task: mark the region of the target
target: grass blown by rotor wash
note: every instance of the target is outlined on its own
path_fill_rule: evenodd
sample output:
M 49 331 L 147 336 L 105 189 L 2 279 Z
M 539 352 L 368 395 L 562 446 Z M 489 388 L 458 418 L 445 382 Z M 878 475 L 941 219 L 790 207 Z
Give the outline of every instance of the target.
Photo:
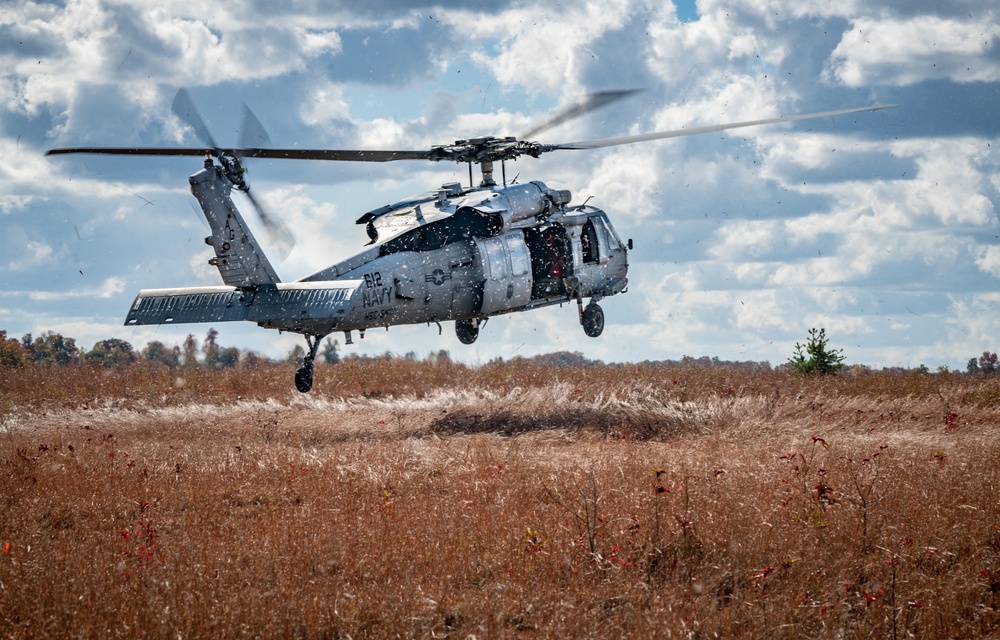
M 781 372 L 627 366 L 550 367 L 504 364 L 477 367 L 377 361 L 326 370 L 309 397 L 288 389 L 288 367 L 269 366 L 253 372 L 90 371 L 70 368 L 5 377 L 0 395 L 0 635 L 7 637 L 99 636 L 424 637 L 617 637 L 720 636 L 779 637 L 995 637 L 1000 631 L 1000 514 L 994 488 L 1000 483 L 1000 380 L 991 377 L 876 373 L 809 378 Z

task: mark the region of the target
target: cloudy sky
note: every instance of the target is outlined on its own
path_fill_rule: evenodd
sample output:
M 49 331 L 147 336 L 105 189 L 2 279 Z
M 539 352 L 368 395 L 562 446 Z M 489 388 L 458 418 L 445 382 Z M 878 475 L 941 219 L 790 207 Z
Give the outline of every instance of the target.
M 201 2 L 193 0 L 32 2 L 5 1 L 0 16 L 0 324 L 11 335 L 59 331 L 88 349 L 98 340 L 118 336 L 141 348 L 152 339 L 178 344 L 188 331 L 203 337 L 209 326 L 122 327 L 133 296 L 141 288 L 222 284 L 203 239 L 208 229 L 186 184 L 200 160 L 42 155 L 51 146 L 199 145 L 192 131 L 171 113 L 171 100 L 185 86 L 221 145 L 236 145 L 241 103 L 251 106 L 277 147 L 416 149 L 482 135 L 519 135 L 590 92 L 642 87 L 638 95 L 542 134 L 541 142 L 558 143 L 878 104 L 899 105 L 889 110 L 590 151 L 564 151 L 507 165 L 520 181 L 539 180 L 607 210 L 622 237 L 634 239 L 628 293 L 603 301 L 608 326 L 598 340 L 583 335 L 573 306 L 493 318 L 472 347 L 460 345 L 451 327 L 412 326 L 373 331 L 349 350 L 360 353 L 448 351 L 466 362 L 568 349 L 611 362 L 709 355 L 728 360 L 786 361 L 810 327 L 823 327 L 852 364 L 964 368 L 968 358 L 1000 347 L 1000 247 L 997 217 L 1000 185 L 1000 12 L 977 0 L 904 0 L 820 2 L 774 0 L 563 0 L 559 2 Z M 299 278 L 350 255 L 367 241 L 359 214 L 451 181 L 468 182 L 464 165 L 405 162 L 383 164 L 259 161 L 249 167 L 256 194 L 293 229 L 298 244 L 277 270 L 285 281 Z M 302 340 L 246 324 L 218 325 L 220 343 L 281 357 Z

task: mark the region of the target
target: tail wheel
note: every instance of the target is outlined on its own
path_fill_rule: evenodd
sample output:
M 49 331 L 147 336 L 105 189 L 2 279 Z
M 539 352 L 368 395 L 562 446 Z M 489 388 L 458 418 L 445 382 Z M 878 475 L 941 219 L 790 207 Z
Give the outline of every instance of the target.
M 584 331 L 587 336 L 595 338 L 600 336 L 603 331 L 605 323 L 603 309 L 595 302 L 591 302 L 583 311 L 581 318 L 581 323 Z
M 460 342 L 467 345 L 471 345 L 477 340 L 479 331 L 479 324 L 477 320 L 457 320 L 455 324 L 456 334 Z
M 310 363 L 309 365 L 304 365 L 297 370 L 295 376 L 295 383 L 297 390 L 303 393 L 306 393 L 310 391 L 313 381 L 313 368 Z

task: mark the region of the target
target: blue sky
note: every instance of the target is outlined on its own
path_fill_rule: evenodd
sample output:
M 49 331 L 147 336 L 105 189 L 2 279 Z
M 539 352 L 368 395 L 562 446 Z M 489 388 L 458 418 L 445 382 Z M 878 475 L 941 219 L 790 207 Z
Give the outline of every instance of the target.
M 811 327 L 821 327 L 852 364 L 963 368 L 970 357 L 998 348 L 1000 255 L 997 203 L 1000 199 L 1000 23 L 997 12 L 978 2 L 801 3 L 794 0 L 742 1 L 569 0 L 558 3 L 372 2 L 359 9 L 354 3 L 226 3 L 81 0 L 77 2 L 5 2 L 0 27 L 0 327 L 15 336 L 52 330 L 75 337 L 84 349 L 105 338 L 180 343 L 188 331 L 202 338 L 209 326 L 125 328 L 121 323 L 136 291 L 145 288 L 221 283 L 202 239 L 208 232 L 186 183 L 201 162 L 189 158 L 43 157 L 49 147 L 85 145 L 198 145 L 193 133 L 169 111 L 174 93 L 185 86 L 221 145 L 236 143 L 241 103 L 251 105 L 276 146 L 417 149 L 479 135 L 518 135 L 592 91 L 642 87 L 639 95 L 544 133 L 540 141 L 554 143 L 886 103 L 900 105 L 892 110 L 591 151 L 557 153 L 508 165 L 508 173 L 563 189 L 608 211 L 622 236 L 634 238 L 628 293 L 604 301 L 608 328 L 598 340 L 585 337 L 570 306 L 492 319 L 474 346 L 460 345 L 450 327 L 403 327 L 369 332 L 354 353 L 449 351 L 466 362 L 568 349 L 608 361 L 678 358 L 687 355 L 784 363 Z M 277 268 L 284 280 L 300 278 L 357 251 L 367 241 L 358 214 L 447 182 L 468 180 L 465 166 L 403 162 L 380 165 L 262 161 L 249 166 L 255 191 L 298 237 L 296 248 Z M 302 339 L 246 325 L 218 325 L 220 343 L 281 357 Z

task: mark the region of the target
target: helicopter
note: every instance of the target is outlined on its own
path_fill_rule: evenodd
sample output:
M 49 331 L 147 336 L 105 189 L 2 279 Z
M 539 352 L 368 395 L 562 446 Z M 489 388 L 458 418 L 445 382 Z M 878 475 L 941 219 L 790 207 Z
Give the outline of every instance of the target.
M 467 345 L 475 342 L 483 325 L 493 316 L 576 302 L 578 321 L 587 337 L 600 337 L 606 324 L 600 300 L 628 290 L 628 252 L 635 245 L 619 236 L 606 212 L 586 202 L 573 205 L 571 191 L 551 188 L 541 181 L 506 181 L 506 162 L 556 151 L 594 149 L 740 128 L 874 111 L 894 105 L 878 105 L 569 143 L 548 144 L 532 141 L 540 133 L 637 92 L 633 90 L 595 92 L 520 137 L 475 137 L 421 150 L 274 149 L 258 118 L 244 105 L 239 147 L 219 148 L 184 88 L 176 93 L 171 108 L 206 145 L 202 147 L 67 147 L 50 149 L 45 155 L 85 153 L 118 155 L 203 156 L 203 167 L 189 178 L 190 187 L 212 231 L 204 240 L 216 253 L 208 262 L 219 270 L 224 285 L 140 290 L 126 315 L 125 326 L 235 321 L 251 321 L 262 327 L 303 334 L 308 350 L 294 377 L 296 389 L 306 394 L 313 386 L 315 356 L 324 337 L 342 331 L 349 346 L 356 330 L 362 339 L 369 328 L 411 324 L 453 322 L 457 339 Z M 295 240 L 282 222 L 268 213 L 250 189 L 243 161 L 252 158 L 366 162 L 414 160 L 466 163 L 469 168 L 469 186 L 452 181 L 420 195 L 368 211 L 355 221 L 366 229 L 369 242 L 359 253 L 293 282 L 282 281 L 231 198 L 233 189 L 245 193 L 278 250 L 285 254 Z M 473 165 L 478 165 L 482 178 L 473 185 Z M 493 168 L 501 163 L 501 182 L 496 181 Z

